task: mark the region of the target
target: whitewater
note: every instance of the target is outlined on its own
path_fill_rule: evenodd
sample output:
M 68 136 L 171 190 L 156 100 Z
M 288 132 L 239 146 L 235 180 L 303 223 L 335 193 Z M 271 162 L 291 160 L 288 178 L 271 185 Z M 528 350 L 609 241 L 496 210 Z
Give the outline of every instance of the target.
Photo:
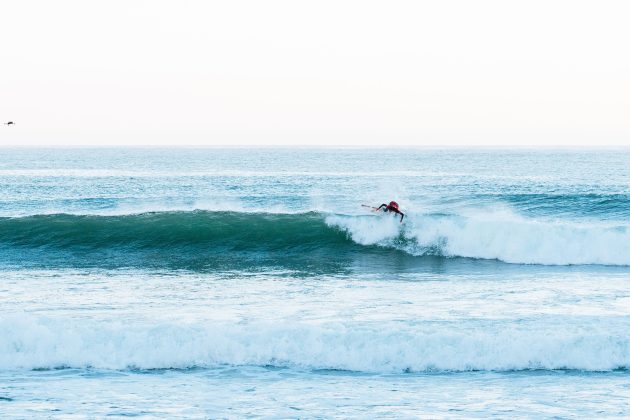
M 0 157 L 0 414 L 3 418 L 134 417 L 151 418 L 474 417 L 627 417 L 630 413 L 630 152 L 626 150 L 529 150 L 179 149 L 4 149 Z M 400 202 L 406 220 L 368 211 L 362 204 L 377 206 L 392 199 Z

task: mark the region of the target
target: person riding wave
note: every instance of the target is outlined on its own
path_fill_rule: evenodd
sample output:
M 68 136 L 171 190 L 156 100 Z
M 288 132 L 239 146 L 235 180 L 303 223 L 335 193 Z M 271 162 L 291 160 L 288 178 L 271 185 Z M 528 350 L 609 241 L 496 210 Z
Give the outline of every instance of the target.
M 391 200 L 389 204 L 382 203 L 378 208 L 375 208 L 375 211 L 379 212 L 382 208 L 384 212 L 392 212 L 396 214 L 400 214 L 401 216 L 400 222 L 402 223 L 403 219 L 405 215 L 399 210 L 399 206 L 397 202 Z

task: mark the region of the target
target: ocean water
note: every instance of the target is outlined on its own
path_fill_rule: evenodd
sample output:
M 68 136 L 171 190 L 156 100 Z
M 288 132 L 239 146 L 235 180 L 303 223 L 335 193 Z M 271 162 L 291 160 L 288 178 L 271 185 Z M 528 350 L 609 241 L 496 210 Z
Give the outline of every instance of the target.
M 469 418 L 474 417 L 587 418 L 630 417 L 630 150 L 478 150 L 227 149 L 0 149 L 0 418 L 245 418 Z M 361 204 L 376 206 L 391 200 L 399 202 L 406 219 L 372 212 Z

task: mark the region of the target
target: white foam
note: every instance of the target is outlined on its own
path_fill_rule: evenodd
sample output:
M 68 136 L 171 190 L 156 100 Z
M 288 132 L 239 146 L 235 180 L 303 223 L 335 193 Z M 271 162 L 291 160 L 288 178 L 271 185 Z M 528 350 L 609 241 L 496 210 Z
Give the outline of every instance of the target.
M 399 219 L 384 214 L 371 216 L 349 216 L 331 215 L 326 218 L 326 224 L 344 228 L 351 236 L 352 240 L 363 245 L 371 245 L 386 242 L 397 237 L 400 233 Z
M 285 366 L 310 369 L 337 369 L 372 372 L 497 370 L 550 369 L 577 369 L 589 371 L 601 371 L 630 367 L 630 338 L 627 333 L 630 321 L 624 318 L 576 320 L 563 318 L 551 319 L 495 321 L 426 322 L 415 324 L 387 322 L 375 324 L 365 323 L 310 324 L 306 323 L 241 323 L 149 324 L 130 324 L 38 317 L 24 314 L 0 317 L 0 370 L 66 367 L 89 367 L 109 369 L 210 367 L 221 365 Z
M 421 255 L 439 250 L 440 255 L 499 260 L 512 263 L 558 265 L 585 264 L 630 265 L 630 225 L 612 225 L 599 222 L 576 222 L 527 219 L 504 209 L 498 211 L 474 213 L 456 216 L 409 214 L 404 224 L 397 226 L 395 217 L 372 218 L 331 216 L 326 219 L 329 225 L 345 230 L 354 241 L 366 245 L 378 245 L 395 247 L 415 255 Z

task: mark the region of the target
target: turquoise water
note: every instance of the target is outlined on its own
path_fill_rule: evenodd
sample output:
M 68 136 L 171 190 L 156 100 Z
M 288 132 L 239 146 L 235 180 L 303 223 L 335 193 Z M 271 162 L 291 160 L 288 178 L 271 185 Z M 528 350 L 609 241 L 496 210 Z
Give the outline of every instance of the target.
M 4 149 L 0 157 L 0 413 L 17 418 L 136 416 L 149 418 L 280 417 L 475 417 L 516 415 L 533 417 L 630 416 L 630 150 L 562 150 L 144 149 Z M 399 202 L 406 220 L 374 213 L 360 204 L 377 205 L 392 200 Z

